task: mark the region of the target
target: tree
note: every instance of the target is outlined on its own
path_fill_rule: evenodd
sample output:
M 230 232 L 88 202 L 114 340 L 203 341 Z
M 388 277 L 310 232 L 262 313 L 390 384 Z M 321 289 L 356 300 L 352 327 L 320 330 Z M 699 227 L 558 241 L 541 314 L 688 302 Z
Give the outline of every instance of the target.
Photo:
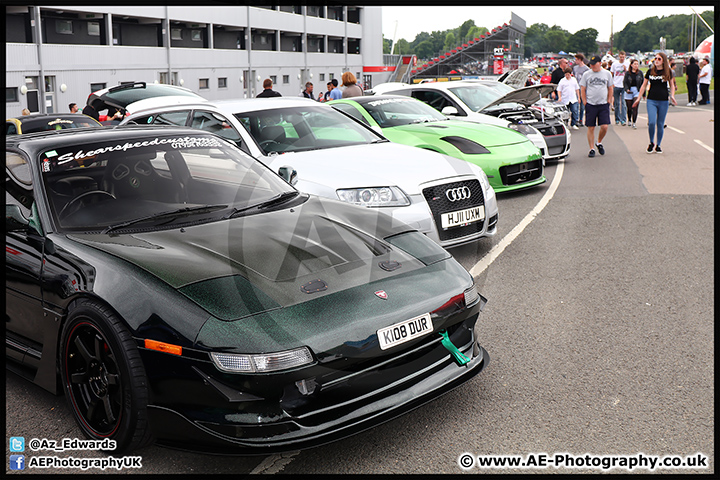
M 556 26 L 554 26 L 546 33 L 545 37 L 547 44 L 548 50 L 555 53 L 564 50 L 568 47 L 566 47 L 568 36 L 568 32 Z
M 465 41 L 468 35 L 469 30 L 476 26 L 474 20 L 467 20 L 459 27 L 458 38 L 461 42 Z
M 588 56 L 598 51 L 597 39 L 598 31 L 593 28 L 589 28 L 585 29 L 582 29 L 569 36 L 566 45 L 567 51 L 571 51 L 576 53 L 580 52 L 585 54 Z
M 448 32 L 445 37 L 444 48 L 446 52 L 456 47 L 456 43 L 455 36 L 452 32 Z
M 484 27 L 473 26 L 468 32 L 465 39 L 464 38 L 465 42 L 478 38 L 482 35 L 488 33 L 488 29 Z
M 434 55 L 435 51 L 432 46 L 431 42 L 428 40 L 424 40 L 414 47 L 414 51 L 418 58 L 425 59 L 430 59 Z

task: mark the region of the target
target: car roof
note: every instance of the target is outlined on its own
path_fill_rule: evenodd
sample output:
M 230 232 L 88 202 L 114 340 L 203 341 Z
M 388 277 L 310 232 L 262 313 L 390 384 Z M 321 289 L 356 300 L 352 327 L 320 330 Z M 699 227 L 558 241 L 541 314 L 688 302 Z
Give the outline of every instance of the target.
M 91 127 L 72 129 L 65 129 L 57 131 L 38 132 L 21 135 L 6 136 L 6 148 L 18 148 L 26 151 L 31 155 L 50 148 L 61 148 L 66 145 L 72 145 L 80 143 L 123 142 L 129 138 L 148 138 L 160 135 L 214 135 L 207 132 L 187 127 L 169 126 L 141 126 L 132 125 L 110 128 L 97 128 Z
M 179 96 L 197 99 L 205 99 L 188 88 L 164 84 L 148 84 L 145 82 L 134 82 L 132 83 L 119 85 L 91 93 L 87 100 L 87 104 L 92 105 L 99 111 L 103 110 L 109 107 L 117 107 L 124 108 L 134 103 L 148 98 L 159 97 L 174 97 Z
M 419 102 L 424 103 L 417 99 L 403 95 L 385 94 L 375 94 L 377 95 L 363 96 L 351 97 L 341 100 L 350 100 L 356 102 L 361 105 L 372 102 L 385 99 L 397 99 L 405 101 L 415 101 Z M 332 105 L 333 101 L 328 104 Z

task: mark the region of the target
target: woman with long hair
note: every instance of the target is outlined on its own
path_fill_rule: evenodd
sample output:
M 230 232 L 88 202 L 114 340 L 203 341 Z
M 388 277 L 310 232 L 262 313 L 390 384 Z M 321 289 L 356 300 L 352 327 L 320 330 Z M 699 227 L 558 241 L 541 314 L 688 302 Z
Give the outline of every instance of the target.
M 638 106 L 633 104 L 636 97 L 639 97 L 639 91 L 643 83 L 643 75 L 639 68 L 639 61 L 636 59 L 631 59 L 628 71 L 625 75 L 624 80 L 624 98 L 627 106 L 628 116 L 628 123 L 635 129 L 637 129 L 636 123 L 638 114 Z
M 639 104 L 640 96 L 648 89 L 647 99 L 648 129 L 650 143 L 646 151 L 648 153 L 662 153 L 661 144 L 664 132 L 665 120 L 669 106 L 668 96 L 674 105 L 678 105 L 675 96 L 675 85 L 667 56 L 662 52 L 658 52 L 654 57 L 652 66 L 647 71 L 638 95 L 632 104 L 633 108 Z M 657 130 L 657 145 L 655 142 L 655 130 Z

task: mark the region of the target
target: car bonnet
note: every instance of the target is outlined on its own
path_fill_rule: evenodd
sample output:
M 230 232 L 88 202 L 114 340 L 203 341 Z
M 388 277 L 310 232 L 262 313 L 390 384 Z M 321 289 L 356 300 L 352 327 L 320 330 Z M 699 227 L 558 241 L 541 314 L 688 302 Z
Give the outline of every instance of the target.
M 276 171 L 279 166 L 290 165 L 298 171 L 298 178 L 334 189 L 387 186 L 399 186 L 407 195 L 421 194 L 421 184 L 464 175 L 475 175 L 476 170 L 467 162 L 424 149 L 388 142 L 383 143 L 356 145 L 301 152 L 287 153 L 268 158 L 272 169 Z
M 537 102 L 542 98 L 548 95 L 556 89 L 555 84 L 546 84 L 544 85 L 536 85 L 520 88 L 501 97 L 485 106 L 480 112 L 482 112 L 490 108 L 490 107 L 504 103 L 518 103 L 528 107 Z
M 242 286 L 272 300 L 269 304 L 285 307 L 366 283 L 379 276 L 388 277 L 396 273 L 377 268 L 378 262 L 389 260 L 397 261 L 402 267 L 397 272 L 408 273 L 423 266 L 422 262 L 399 249 L 391 246 L 382 239 L 393 234 L 413 230 L 381 212 L 318 197 L 312 197 L 300 206 L 178 229 L 111 235 L 94 234 L 68 235 L 70 239 L 123 259 L 141 268 L 184 294 L 219 318 L 230 320 L 252 312 L 244 312 L 237 294 L 243 289 L 236 289 L 233 297 L 210 300 L 217 290 L 229 282 Z M 327 286 L 326 290 L 313 292 L 321 282 Z

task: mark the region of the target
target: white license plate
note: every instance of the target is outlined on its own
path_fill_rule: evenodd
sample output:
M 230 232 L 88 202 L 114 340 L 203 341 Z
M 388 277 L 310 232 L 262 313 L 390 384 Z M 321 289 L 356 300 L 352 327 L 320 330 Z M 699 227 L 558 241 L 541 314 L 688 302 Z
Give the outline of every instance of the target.
M 431 317 L 429 313 L 407 320 L 395 324 L 378 330 L 377 334 L 381 350 L 385 350 L 432 332 L 433 328 Z
M 441 214 L 441 220 L 442 228 L 445 229 L 461 225 L 464 225 L 485 220 L 485 209 L 483 204 L 479 206 L 453 212 L 450 212 Z

